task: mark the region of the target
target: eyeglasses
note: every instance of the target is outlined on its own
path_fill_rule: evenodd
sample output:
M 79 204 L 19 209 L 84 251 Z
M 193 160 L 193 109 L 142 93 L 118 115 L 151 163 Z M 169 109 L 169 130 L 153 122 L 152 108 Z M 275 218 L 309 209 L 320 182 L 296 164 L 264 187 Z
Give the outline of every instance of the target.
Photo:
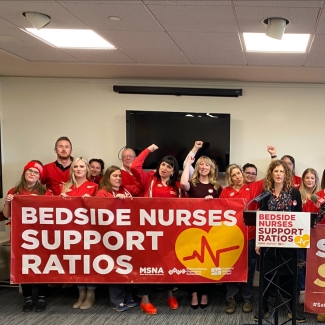
M 253 176 L 257 176 L 257 174 L 255 173 L 247 172 L 243 172 L 247 175 Z
M 37 176 L 41 174 L 37 171 L 35 171 L 31 169 L 27 169 L 27 171 L 29 174 L 33 174 Z
M 135 158 L 135 156 L 133 155 L 122 155 L 123 160 L 124 159 L 128 159 Z

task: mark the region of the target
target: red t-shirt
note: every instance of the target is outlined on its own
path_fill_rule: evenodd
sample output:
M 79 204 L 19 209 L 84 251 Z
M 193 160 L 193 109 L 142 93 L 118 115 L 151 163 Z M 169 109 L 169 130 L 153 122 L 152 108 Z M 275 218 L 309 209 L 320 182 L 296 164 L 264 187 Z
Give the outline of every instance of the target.
M 264 180 L 261 180 L 247 184 L 245 184 L 241 187 L 239 191 L 237 191 L 231 186 L 229 186 L 223 189 L 221 193 L 220 198 L 241 198 L 245 199 L 246 203 L 246 204 L 251 200 L 258 196 L 258 195 L 262 193 L 264 184 Z M 248 226 L 248 240 L 254 239 L 256 237 L 256 233 L 255 226 Z M 252 202 L 247 208 L 249 210 L 258 210 L 259 206 L 259 203 Z
M 325 199 L 325 189 L 323 189 L 318 192 L 315 194 L 321 198 Z M 319 224 L 325 224 L 325 216 L 323 219 Z M 317 207 L 315 212 L 318 212 L 319 209 Z M 315 204 L 314 206 L 316 207 Z
M 109 192 L 105 189 L 102 189 L 97 192 L 96 197 L 105 197 L 112 198 L 116 197 L 117 194 L 122 194 L 126 196 L 127 197 L 132 197 L 132 195 L 127 189 L 122 186 L 121 186 L 118 191 L 115 190 L 111 192 Z
M 34 191 L 27 191 L 26 189 L 22 189 L 21 193 L 15 192 L 16 187 L 15 187 L 13 188 L 12 188 L 8 191 L 7 196 L 8 194 L 17 195 L 41 195 L 39 194 L 38 194 Z M 49 190 L 48 189 L 44 195 L 49 196 L 53 196 L 53 193 Z
M 69 188 L 65 193 L 66 195 L 71 196 L 83 196 L 86 194 L 90 195 L 91 196 L 95 196 L 96 193 L 98 188 L 98 185 L 93 182 L 89 181 L 85 181 L 85 182 L 78 187 L 77 187 L 74 185 Z
M 131 194 L 136 197 L 142 197 L 143 195 L 143 189 L 140 183 L 136 181 L 135 177 L 128 172 L 122 169 L 121 168 L 122 180 L 122 185 L 129 191 L 131 191 Z
M 311 200 L 307 198 L 308 199 L 304 202 L 302 202 L 302 212 L 318 212 L 318 209 L 315 204 Z
M 46 185 L 47 189 L 51 190 L 53 193 L 53 195 L 60 195 L 62 187 L 59 186 L 69 181 L 70 175 L 70 167 L 63 171 L 55 164 L 57 163 L 53 162 L 48 164 L 44 165 L 43 169 L 43 173 L 42 177 L 41 182 Z
M 292 181 L 292 186 L 298 189 L 299 190 L 301 183 L 301 179 L 302 181 L 301 177 L 294 175 Z

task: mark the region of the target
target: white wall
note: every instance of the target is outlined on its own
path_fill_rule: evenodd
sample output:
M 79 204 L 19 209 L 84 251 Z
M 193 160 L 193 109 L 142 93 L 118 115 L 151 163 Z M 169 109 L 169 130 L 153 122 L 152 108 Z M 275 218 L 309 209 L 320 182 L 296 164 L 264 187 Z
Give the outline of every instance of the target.
M 323 141 L 323 127 L 325 119 L 325 86 L 321 85 L 216 83 L 154 82 L 71 79 L 20 78 L 1 77 L 2 119 L 3 186 L 5 192 L 19 180 L 24 165 L 31 159 L 38 159 L 45 163 L 56 160 L 53 148 L 57 138 L 66 134 L 73 142 L 73 156 L 79 156 L 103 158 L 106 165 L 119 164 L 117 154 L 121 147 L 125 145 L 125 110 L 152 110 L 231 113 L 231 162 L 242 164 L 249 162 L 255 163 L 259 169 L 259 176 L 263 177 L 269 162 L 269 156 L 266 150 L 267 143 L 277 146 L 278 155 L 292 154 L 297 160 L 296 173 L 300 176 L 306 167 L 313 167 L 321 174 L 324 168 L 325 156 L 322 149 Z M 147 85 L 224 88 L 243 88 L 243 96 L 238 98 L 155 96 L 143 95 L 123 95 L 114 93 L 112 89 L 114 84 L 137 85 Z

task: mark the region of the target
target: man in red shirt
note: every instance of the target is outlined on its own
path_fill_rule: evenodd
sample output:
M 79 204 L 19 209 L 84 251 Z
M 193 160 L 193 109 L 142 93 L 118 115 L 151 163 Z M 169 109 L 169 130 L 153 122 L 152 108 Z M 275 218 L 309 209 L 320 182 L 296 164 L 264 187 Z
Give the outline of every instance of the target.
M 57 161 L 44 165 L 43 175 L 41 180 L 43 184 L 45 184 L 47 188 L 53 192 L 53 195 L 60 195 L 61 189 L 60 185 L 68 181 L 70 176 L 70 167 L 73 159 L 71 156 L 72 150 L 72 146 L 71 142 L 68 137 L 62 136 L 56 141 L 54 150 L 57 155 Z
M 121 171 L 122 173 L 122 185 L 132 185 L 141 186 L 136 181 L 134 177 L 131 172 L 131 166 L 136 157 L 136 155 L 133 149 L 125 147 L 122 153 L 121 159 L 122 163 Z M 142 196 L 143 192 L 136 196 Z

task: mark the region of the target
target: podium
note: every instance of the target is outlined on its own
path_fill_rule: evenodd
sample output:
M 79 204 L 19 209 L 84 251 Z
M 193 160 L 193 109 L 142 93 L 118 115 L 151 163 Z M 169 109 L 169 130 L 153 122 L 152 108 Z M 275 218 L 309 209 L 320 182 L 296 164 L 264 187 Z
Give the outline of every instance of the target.
M 290 319 L 287 320 L 282 323 L 279 323 L 279 310 L 283 305 L 292 316 L 291 320 L 293 325 L 296 325 L 297 301 L 298 262 L 298 248 L 285 248 L 261 247 L 259 259 L 259 269 L 260 275 L 259 279 L 258 302 L 258 325 L 263 325 L 263 320 L 269 324 L 280 325 L 288 323 Z M 243 218 L 245 226 L 256 226 L 256 211 L 243 211 Z M 314 228 L 316 224 L 317 213 L 310 213 L 310 227 Z M 269 301 L 270 291 L 273 291 L 274 301 L 273 303 Z M 287 279 L 283 282 L 280 281 L 280 276 L 287 275 Z M 271 321 L 271 316 L 274 316 L 274 322 Z M 290 285 L 293 281 L 292 287 Z M 287 287 L 289 283 L 289 289 Z

